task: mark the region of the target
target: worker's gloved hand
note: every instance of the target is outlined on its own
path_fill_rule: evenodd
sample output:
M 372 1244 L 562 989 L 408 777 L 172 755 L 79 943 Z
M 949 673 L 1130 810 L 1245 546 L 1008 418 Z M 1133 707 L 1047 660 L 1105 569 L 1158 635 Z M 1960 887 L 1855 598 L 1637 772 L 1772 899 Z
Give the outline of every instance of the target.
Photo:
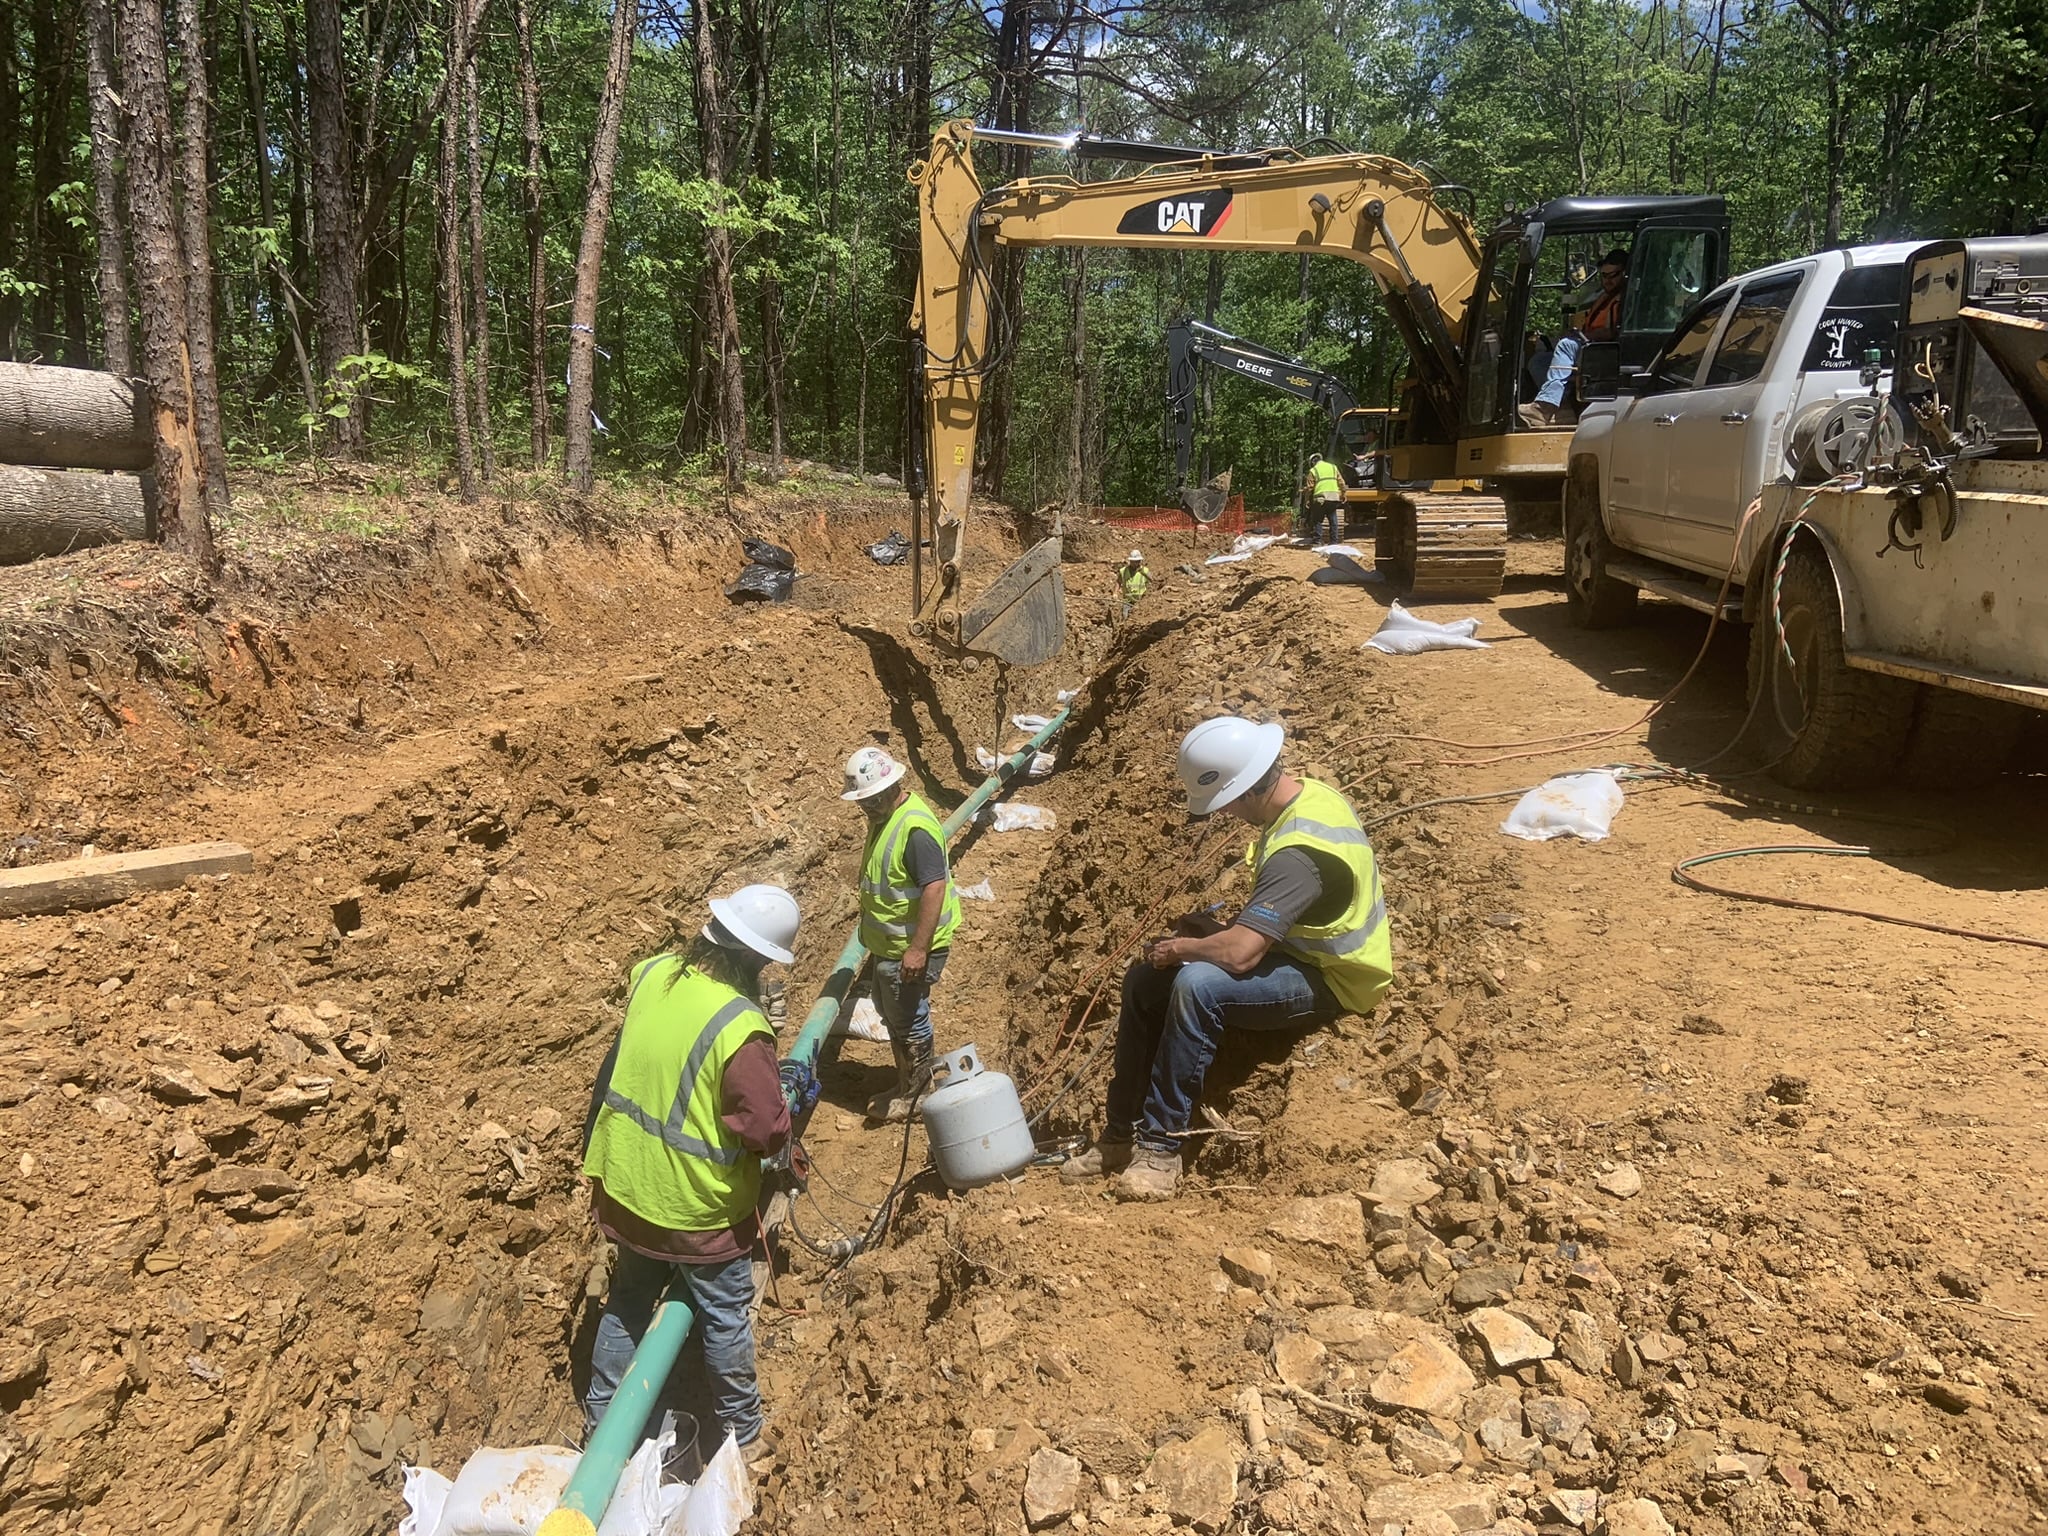
M 785 1059 L 779 1063 L 779 1080 L 793 1117 L 800 1117 L 807 1114 L 815 1107 L 822 1089 L 819 1080 L 808 1063 Z

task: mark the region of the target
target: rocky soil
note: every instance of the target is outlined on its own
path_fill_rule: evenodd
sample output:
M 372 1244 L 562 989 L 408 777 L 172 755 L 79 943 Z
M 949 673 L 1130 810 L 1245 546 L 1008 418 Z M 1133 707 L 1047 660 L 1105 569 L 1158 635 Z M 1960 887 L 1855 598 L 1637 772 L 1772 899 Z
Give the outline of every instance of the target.
M 800 1020 L 849 923 L 859 824 L 835 798 L 838 761 L 867 739 L 906 753 L 937 799 L 957 801 L 1014 714 L 1081 688 L 1056 775 L 1019 796 L 1055 812 L 1053 833 L 976 831 L 958 853 L 962 882 L 987 880 L 937 1002 L 942 1044 L 974 1040 L 1018 1079 L 1048 1145 L 1093 1126 L 1125 948 L 1167 917 L 1241 893 L 1240 846 L 1187 826 L 1171 784 L 1171 741 L 1202 714 L 1238 708 L 1287 720 L 1300 764 L 1347 787 L 1380 828 L 1403 980 L 1378 1016 L 1228 1050 L 1212 1078 L 1214 1123 L 1177 1201 L 1130 1208 L 1040 1170 L 963 1198 L 914 1180 L 882 1247 L 833 1269 L 800 1242 L 860 1229 L 896 1174 L 902 1141 L 857 1119 L 887 1052 L 849 1041 L 807 1137 L 820 1173 L 782 1240 L 760 1332 L 776 1450 L 759 1529 L 1450 1532 L 2009 1531 L 2048 1512 L 2040 1473 L 2039 1006 L 2024 952 L 1723 903 L 1667 884 L 1676 854 L 1783 833 L 1698 789 L 1634 795 L 1609 843 L 1525 846 L 1498 837 L 1499 806 L 1402 807 L 1532 780 L 1556 762 L 1459 769 L 1407 734 L 1490 741 L 1627 718 L 1682 671 L 1700 631 L 1674 612 L 1593 648 L 1556 628 L 1555 546 L 1533 546 L 1487 629 L 1497 650 L 1397 660 L 1358 653 L 1382 607 L 1366 590 L 1308 585 L 1305 555 L 1203 569 L 1195 541 L 1144 536 L 1164 588 L 1127 626 L 1110 625 L 1111 570 L 1130 536 L 1085 529 L 1070 544 L 1070 656 L 1032 675 L 919 661 L 900 643 L 904 579 L 860 554 L 897 510 L 816 489 L 743 507 L 739 521 L 795 547 L 806 574 L 786 607 L 731 607 L 732 529 L 675 522 L 591 535 L 518 517 L 382 564 L 338 562 L 334 592 L 189 605 L 152 569 L 82 556 L 34 644 L 11 652 L 0 790 L 17 861 L 223 835 L 257 850 L 257 870 L 89 913 L 0 924 L 0 1516 L 20 1531 L 388 1531 L 402 1462 L 454 1468 L 475 1446 L 570 1438 L 603 1266 L 575 1179 L 575 1133 L 629 964 L 691 926 L 711 887 L 770 877 L 796 889 L 808 921 L 787 1011 Z M 1968 808 L 1943 855 L 1744 878 L 2048 933 L 2032 786 L 2012 783 Z M 1605 754 L 1697 761 L 1740 720 L 1738 642 L 1670 716 Z M 167 634 L 205 667 L 156 667 Z M 129 616 L 87 623 L 75 593 Z

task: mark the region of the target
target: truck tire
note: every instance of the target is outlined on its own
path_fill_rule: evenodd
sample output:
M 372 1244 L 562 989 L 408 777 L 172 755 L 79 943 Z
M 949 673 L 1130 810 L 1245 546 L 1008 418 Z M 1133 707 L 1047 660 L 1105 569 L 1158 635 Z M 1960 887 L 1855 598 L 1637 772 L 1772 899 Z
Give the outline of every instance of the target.
M 1565 495 L 1563 518 L 1565 581 L 1569 617 L 1581 628 L 1596 629 L 1620 627 L 1633 619 L 1639 593 L 1634 587 L 1607 575 L 1607 565 L 1615 550 L 1604 529 L 1597 487 L 1588 484 L 1583 476 L 1574 475 Z
M 1929 685 L 1919 685 L 1917 707 L 1900 766 L 1901 777 L 1912 786 L 1938 789 L 1974 787 L 1989 783 L 2009 767 L 2030 711 L 2011 703 Z
M 1882 781 L 1895 775 L 1913 722 L 1916 686 L 1893 677 L 1849 667 L 1845 659 L 1839 598 L 1826 558 L 1810 548 L 1798 548 L 1787 557 L 1777 610 L 1794 662 L 1789 665 L 1767 601 L 1752 629 L 1749 663 L 1749 696 L 1760 737 L 1778 754 L 1768 771 L 1783 784 L 1804 788 L 1856 788 Z

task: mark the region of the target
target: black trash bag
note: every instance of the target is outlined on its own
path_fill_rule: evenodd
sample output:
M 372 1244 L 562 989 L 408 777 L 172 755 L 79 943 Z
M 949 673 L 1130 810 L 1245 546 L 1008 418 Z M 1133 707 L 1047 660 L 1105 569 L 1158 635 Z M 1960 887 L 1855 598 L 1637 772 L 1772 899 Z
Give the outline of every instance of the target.
M 725 595 L 734 602 L 758 601 L 773 602 L 787 601 L 791 593 L 795 577 L 794 570 L 763 563 L 749 563 L 732 584 L 724 588 Z
M 743 549 L 751 563 L 788 572 L 796 571 L 796 561 L 792 552 L 782 547 L 753 537 L 743 538 Z
M 870 559 L 878 565 L 889 566 L 904 563 L 908 558 L 910 548 L 909 541 L 899 531 L 893 530 L 884 540 L 868 545 L 865 550 Z

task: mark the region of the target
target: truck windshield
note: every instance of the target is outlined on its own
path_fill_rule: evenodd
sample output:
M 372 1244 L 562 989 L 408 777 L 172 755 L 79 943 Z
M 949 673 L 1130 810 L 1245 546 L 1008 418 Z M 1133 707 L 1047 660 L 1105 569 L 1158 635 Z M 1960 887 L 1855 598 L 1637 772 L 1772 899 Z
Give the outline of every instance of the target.
M 1809 341 L 1802 371 L 1845 370 L 1861 368 L 1867 348 L 1879 347 L 1883 366 L 1890 367 L 1902 288 L 1903 263 L 1885 263 L 1848 269 L 1839 275 L 1825 311 Z

